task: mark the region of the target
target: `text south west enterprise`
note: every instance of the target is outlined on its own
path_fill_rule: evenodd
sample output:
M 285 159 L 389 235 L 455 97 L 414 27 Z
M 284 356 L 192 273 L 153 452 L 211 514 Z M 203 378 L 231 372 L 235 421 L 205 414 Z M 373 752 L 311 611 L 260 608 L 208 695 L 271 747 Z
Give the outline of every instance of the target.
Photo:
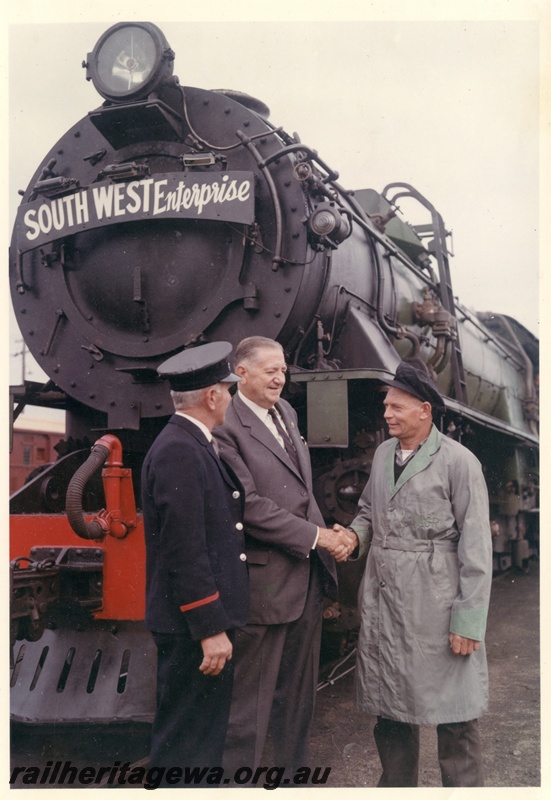
M 79 189 L 54 199 L 39 199 L 19 207 L 17 224 L 23 226 L 23 232 L 30 249 L 50 240 L 59 238 L 88 229 L 135 219 L 154 218 L 204 218 L 250 224 L 254 218 L 253 175 L 245 172 L 228 172 L 221 174 L 195 176 L 184 173 L 169 173 L 127 182 L 102 182 L 85 189 Z

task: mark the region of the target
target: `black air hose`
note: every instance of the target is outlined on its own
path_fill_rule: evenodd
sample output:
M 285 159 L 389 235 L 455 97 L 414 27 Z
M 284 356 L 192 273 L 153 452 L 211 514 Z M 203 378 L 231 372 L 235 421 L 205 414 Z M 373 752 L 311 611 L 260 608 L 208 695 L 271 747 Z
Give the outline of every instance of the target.
M 74 532 L 82 538 L 95 540 L 102 539 L 106 532 L 97 520 L 87 523 L 84 517 L 82 506 L 82 498 L 85 485 L 91 477 L 105 462 L 110 452 L 108 448 L 103 445 L 95 444 L 92 448 L 90 455 L 86 461 L 77 471 L 71 480 L 67 490 L 66 501 L 66 510 L 69 523 Z

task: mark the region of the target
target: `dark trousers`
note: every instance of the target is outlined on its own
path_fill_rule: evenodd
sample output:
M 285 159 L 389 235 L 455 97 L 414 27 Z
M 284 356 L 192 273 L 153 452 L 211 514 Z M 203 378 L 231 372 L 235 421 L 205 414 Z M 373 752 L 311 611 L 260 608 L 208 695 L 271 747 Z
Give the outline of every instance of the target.
M 267 734 L 270 727 L 273 741 L 273 764 L 292 770 L 309 764 L 309 742 L 311 725 L 315 704 L 321 634 L 323 594 L 318 564 L 314 562 L 311 569 L 309 589 L 304 609 L 299 619 L 291 623 L 276 625 L 248 625 L 237 631 L 234 651 L 235 669 L 235 680 L 224 760 L 224 767 L 232 772 L 243 766 L 255 768 L 260 765 Z
M 437 728 L 438 752 L 443 787 L 484 787 L 478 720 L 466 722 L 439 724 Z M 374 729 L 374 735 L 383 771 L 378 787 L 417 787 L 419 766 L 419 726 L 387 719 L 379 716 Z
M 153 637 L 157 648 L 157 708 L 152 730 L 150 757 L 150 767 L 221 767 L 222 757 L 228 721 L 233 681 L 233 662 L 228 662 L 218 676 L 205 676 L 198 669 L 203 657 L 201 644 L 186 636 L 154 633 Z

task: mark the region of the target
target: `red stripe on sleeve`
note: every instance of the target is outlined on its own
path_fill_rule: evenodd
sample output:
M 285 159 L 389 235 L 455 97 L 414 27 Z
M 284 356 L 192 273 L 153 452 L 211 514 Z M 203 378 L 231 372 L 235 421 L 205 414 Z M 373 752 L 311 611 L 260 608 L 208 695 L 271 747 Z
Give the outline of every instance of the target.
M 180 606 L 180 611 L 185 612 L 212 602 L 218 599 L 220 595 L 218 591 L 212 595 L 201 600 L 196 601 L 192 603 Z

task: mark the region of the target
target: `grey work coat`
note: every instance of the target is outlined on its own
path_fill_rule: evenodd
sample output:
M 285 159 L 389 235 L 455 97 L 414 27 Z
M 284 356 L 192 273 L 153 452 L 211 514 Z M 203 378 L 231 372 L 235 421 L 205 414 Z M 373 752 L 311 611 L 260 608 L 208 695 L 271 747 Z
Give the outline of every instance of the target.
M 359 511 L 351 526 L 360 538 L 360 556 L 371 541 L 366 567 L 359 591 L 361 621 L 356 668 L 356 704 L 361 711 L 395 720 L 427 725 L 476 719 L 488 706 L 488 679 L 484 637 L 492 574 L 492 552 L 487 489 L 479 461 L 467 448 L 444 436 L 433 426 L 428 438 L 407 465 L 396 483 L 393 476 L 397 439 L 386 440 L 376 451 L 370 477 L 360 500 Z M 467 656 L 453 655 L 449 645 L 449 632 L 480 641 L 480 649 Z

